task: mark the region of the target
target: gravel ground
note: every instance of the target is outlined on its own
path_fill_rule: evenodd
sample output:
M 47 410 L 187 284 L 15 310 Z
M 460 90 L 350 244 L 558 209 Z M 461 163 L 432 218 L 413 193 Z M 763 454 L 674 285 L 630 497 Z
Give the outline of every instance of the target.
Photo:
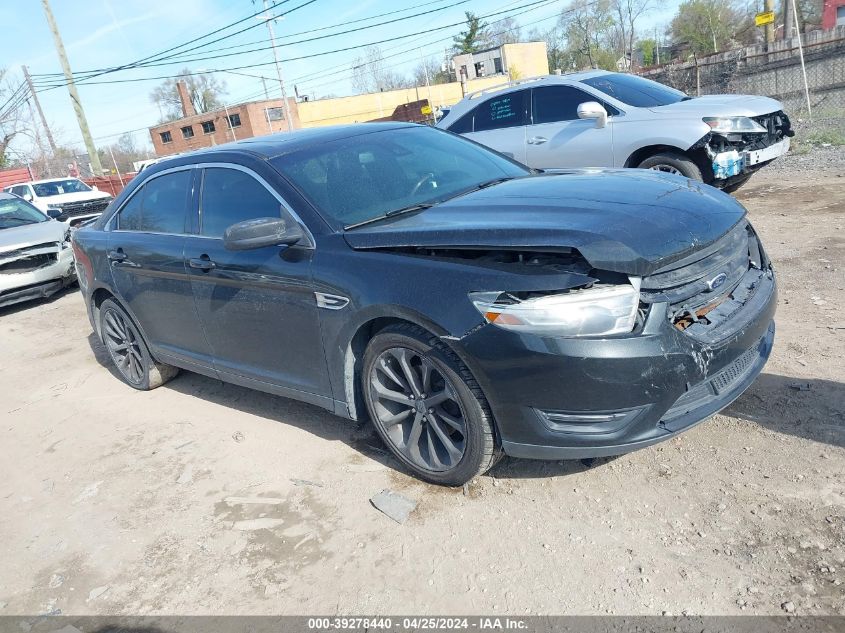
M 128 388 L 112 376 L 104 350 L 92 336 L 79 295 L 75 290 L 49 301 L 0 310 L 0 386 L 0 615 L 49 613 L 82 614 L 534 613 L 545 614 L 845 614 L 845 274 L 845 182 L 839 150 L 788 158 L 756 175 L 739 194 L 777 267 L 780 290 L 777 339 L 770 363 L 748 392 L 719 416 L 666 443 L 622 457 L 585 463 L 506 460 L 462 490 L 428 486 L 399 471 L 366 427 L 358 428 L 319 409 L 185 373 L 161 389 L 144 393 Z M 371 506 L 369 499 L 388 488 L 417 503 L 406 523 L 396 524 Z

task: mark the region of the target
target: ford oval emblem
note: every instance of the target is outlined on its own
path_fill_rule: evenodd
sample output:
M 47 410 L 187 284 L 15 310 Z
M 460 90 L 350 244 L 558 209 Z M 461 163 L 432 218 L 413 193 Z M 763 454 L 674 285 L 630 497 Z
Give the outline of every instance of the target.
M 720 273 L 714 277 L 707 282 L 707 286 L 710 291 L 715 290 L 722 286 L 728 278 L 726 273 Z

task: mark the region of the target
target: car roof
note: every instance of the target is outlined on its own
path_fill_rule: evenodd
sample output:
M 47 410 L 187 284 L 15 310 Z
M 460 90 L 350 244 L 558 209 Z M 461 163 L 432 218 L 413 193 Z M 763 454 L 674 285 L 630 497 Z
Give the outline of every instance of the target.
M 459 116 L 491 96 L 498 94 L 503 94 L 540 85 L 569 85 L 589 78 L 617 73 L 599 69 L 594 69 L 557 75 L 547 75 L 517 80 L 493 86 L 467 94 L 464 98 L 453 106 L 447 116 L 443 118 L 443 122 L 448 116 L 449 124 L 456 121 Z
M 198 150 L 171 157 L 182 159 L 189 158 L 192 163 L 204 156 L 211 158 L 216 154 L 224 152 L 242 152 L 265 159 L 273 158 L 302 148 L 329 141 L 363 135 L 386 130 L 417 127 L 419 124 L 395 122 L 381 122 L 379 123 L 362 123 L 301 129 L 245 139 Z M 157 168 L 165 162 L 156 163 Z

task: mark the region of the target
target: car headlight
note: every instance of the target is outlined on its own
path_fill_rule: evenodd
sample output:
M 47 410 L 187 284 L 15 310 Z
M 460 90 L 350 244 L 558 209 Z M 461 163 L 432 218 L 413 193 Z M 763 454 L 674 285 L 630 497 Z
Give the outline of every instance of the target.
M 508 330 L 560 337 L 604 336 L 632 332 L 636 323 L 639 300 L 640 278 L 630 278 L 630 285 L 599 286 L 520 300 L 505 292 L 479 292 L 470 294 L 470 299 L 488 323 Z
M 766 133 L 768 130 L 760 124 L 749 117 L 741 116 L 735 117 L 705 117 L 701 120 L 710 127 L 713 132 L 722 133 Z

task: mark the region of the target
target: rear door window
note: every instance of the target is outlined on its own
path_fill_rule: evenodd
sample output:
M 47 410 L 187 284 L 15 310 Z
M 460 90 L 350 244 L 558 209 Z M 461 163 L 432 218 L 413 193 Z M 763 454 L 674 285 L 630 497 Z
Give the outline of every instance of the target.
M 528 125 L 529 90 L 522 90 L 491 98 L 478 106 L 473 112 L 474 122 L 473 131 L 476 132 Z
M 247 173 L 236 169 L 226 168 L 206 168 L 204 173 L 201 203 L 201 236 L 220 238 L 229 226 L 243 221 L 268 217 L 277 218 L 281 217 L 281 203 L 264 185 Z
M 141 190 L 135 193 L 119 212 L 118 219 L 118 230 L 158 233 L 181 234 L 185 232 L 185 219 L 191 184 L 191 170 L 182 170 L 153 178 L 142 186 Z

